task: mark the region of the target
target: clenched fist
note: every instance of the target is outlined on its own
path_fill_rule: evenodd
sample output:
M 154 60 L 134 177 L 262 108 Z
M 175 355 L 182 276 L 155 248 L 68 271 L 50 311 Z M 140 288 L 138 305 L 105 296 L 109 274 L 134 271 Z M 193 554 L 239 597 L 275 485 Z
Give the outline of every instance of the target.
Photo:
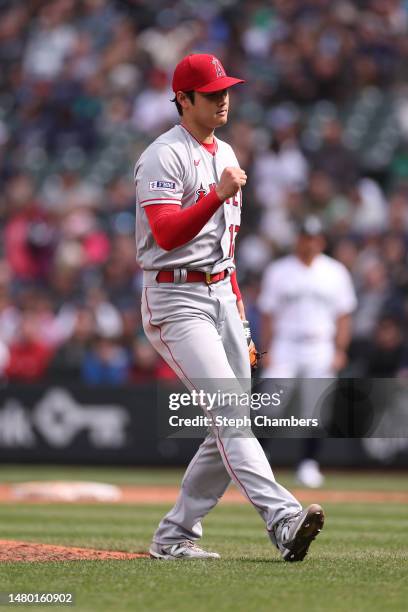
M 234 196 L 238 192 L 240 188 L 246 184 L 247 178 L 245 171 L 238 167 L 226 167 L 223 171 L 219 182 L 216 188 L 216 192 L 219 198 L 223 201 Z

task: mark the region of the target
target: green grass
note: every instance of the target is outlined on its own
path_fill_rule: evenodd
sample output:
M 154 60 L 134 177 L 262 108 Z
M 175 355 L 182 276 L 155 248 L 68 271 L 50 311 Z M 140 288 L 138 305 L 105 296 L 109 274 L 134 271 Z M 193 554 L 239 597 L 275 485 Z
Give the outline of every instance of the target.
M 31 480 L 68 480 L 97 481 L 121 484 L 148 486 L 179 486 L 183 473 L 183 469 L 170 468 L 166 469 L 160 468 L 110 467 L 56 466 L 0 465 L 0 483 L 21 482 Z M 392 472 L 385 470 L 360 472 L 355 470 L 345 471 L 329 471 L 325 471 L 326 479 L 323 490 L 354 490 L 361 491 L 365 490 L 386 491 L 408 491 L 408 480 L 406 472 Z M 275 469 L 274 473 L 278 481 L 285 486 L 291 488 L 298 486 L 294 479 L 293 472 L 283 469 Z
M 406 611 L 408 598 L 408 514 L 406 506 L 398 504 L 325 504 L 327 519 L 325 527 L 303 564 L 283 564 L 266 536 L 261 519 L 249 505 L 220 505 L 205 519 L 203 545 L 220 553 L 223 560 L 210 562 L 157 562 L 146 559 L 126 561 L 93 561 L 29 564 L 9 563 L 0 565 L 0 591 L 73 591 L 76 596 L 75 611 L 206 612 L 257 612 L 270 610 L 293 612 L 303 610 L 331 612 Z M 153 530 L 168 506 L 94 505 L 25 505 L 5 504 L 0 507 L 0 538 L 133 551 L 146 550 Z M 103 480 L 111 482 L 135 482 L 138 477 L 142 484 L 165 482 L 170 485 L 179 476 L 172 472 L 138 473 L 134 470 L 105 470 Z M 345 488 L 360 488 L 365 475 L 358 474 L 355 480 L 351 474 L 337 476 Z M 386 487 L 386 475 L 371 475 L 367 482 L 378 491 Z M 10 480 L 18 480 L 18 468 L 2 469 Z M 388 481 L 398 491 L 403 476 L 390 475 Z M 96 479 L 94 470 L 80 472 L 83 479 Z M 70 471 L 64 471 L 68 478 L 79 477 Z M 62 476 L 59 467 L 51 477 Z M 30 478 L 39 478 L 32 467 Z M 51 608 L 34 606 L 44 610 Z

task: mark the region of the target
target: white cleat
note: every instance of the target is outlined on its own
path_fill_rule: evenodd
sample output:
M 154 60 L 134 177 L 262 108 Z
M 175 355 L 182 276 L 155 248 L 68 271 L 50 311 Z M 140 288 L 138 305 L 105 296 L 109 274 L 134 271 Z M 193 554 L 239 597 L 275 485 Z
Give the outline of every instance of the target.
M 298 467 L 296 473 L 296 478 L 299 483 L 304 486 L 310 488 L 318 488 L 322 486 L 324 482 L 324 477 L 319 468 L 319 464 L 315 460 L 311 459 L 306 459 L 301 462 Z
M 313 504 L 304 510 L 294 515 L 285 518 L 276 525 L 275 530 L 275 535 L 278 545 L 280 551 L 284 560 L 288 562 L 302 561 L 306 555 L 311 543 L 323 528 L 324 522 L 324 513 L 322 507 L 317 504 Z
M 196 545 L 193 541 L 186 540 L 182 542 L 163 546 L 153 542 L 149 550 L 150 557 L 154 559 L 169 560 L 174 560 L 187 559 L 191 560 L 202 559 L 220 559 L 220 554 L 213 552 L 207 552 Z

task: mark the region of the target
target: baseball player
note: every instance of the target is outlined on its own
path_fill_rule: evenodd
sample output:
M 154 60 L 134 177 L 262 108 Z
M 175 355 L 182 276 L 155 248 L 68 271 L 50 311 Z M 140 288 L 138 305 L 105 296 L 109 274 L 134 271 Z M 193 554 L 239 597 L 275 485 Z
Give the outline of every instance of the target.
M 245 312 L 235 275 L 234 252 L 235 239 L 241 223 L 242 191 L 247 179 L 229 145 L 214 136 L 214 130 L 227 122 L 229 106 L 229 88 L 244 81 L 227 76 L 221 62 L 211 54 L 194 54 L 184 58 L 175 69 L 172 85 L 181 122 L 155 140 L 142 154 L 135 166 L 137 212 L 136 219 L 137 260 L 144 271 L 142 302 L 143 327 L 149 340 L 191 392 L 204 380 L 207 390 L 214 390 L 222 384 L 229 390 L 242 389 L 240 381 L 250 381 L 251 371 L 245 329 Z M 219 558 L 219 554 L 201 549 L 197 543 L 202 534 L 201 521 L 216 504 L 232 480 L 261 515 L 273 544 L 277 546 L 286 561 L 296 561 L 304 558 L 311 542 L 322 528 L 324 518 L 322 508 L 315 504 L 304 510 L 294 496 L 277 483 L 261 447 L 250 431 L 243 434 L 232 427 L 211 424 L 205 439 L 187 468 L 176 504 L 161 521 L 154 535 L 150 550 L 151 557 L 157 559 L 198 559 Z M 224 404 L 216 407 L 221 413 L 232 408 Z
M 299 381 L 301 394 L 301 412 L 303 417 L 313 417 L 319 401 L 332 381 L 323 379 L 333 379 L 346 364 L 347 360 L 346 352 L 349 344 L 351 332 L 351 314 L 356 306 L 356 297 L 350 274 L 343 264 L 322 253 L 325 244 L 322 225 L 318 217 L 310 216 L 305 218 L 300 227 L 294 253 L 278 260 L 269 265 L 265 272 L 258 304 L 262 314 L 262 337 L 267 351 L 263 373 L 263 378 L 297 379 L 315 379 Z M 316 458 L 320 445 L 319 438 L 305 439 L 304 455 L 297 469 L 297 477 L 301 484 L 313 488 L 320 487 L 324 481 Z

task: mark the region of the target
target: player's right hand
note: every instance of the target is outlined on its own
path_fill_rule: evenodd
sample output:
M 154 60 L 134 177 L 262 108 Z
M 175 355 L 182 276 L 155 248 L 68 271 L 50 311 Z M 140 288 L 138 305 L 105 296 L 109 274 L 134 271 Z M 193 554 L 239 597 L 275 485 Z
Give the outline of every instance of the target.
M 245 171 L 238 167 L 226 167 L 223 171 L 219 182 L 216 188 L 216 192 L 219 198 L 223 201 L 234 196 L 238 192 L 240 188 L 246 184 L 247 178 Z

